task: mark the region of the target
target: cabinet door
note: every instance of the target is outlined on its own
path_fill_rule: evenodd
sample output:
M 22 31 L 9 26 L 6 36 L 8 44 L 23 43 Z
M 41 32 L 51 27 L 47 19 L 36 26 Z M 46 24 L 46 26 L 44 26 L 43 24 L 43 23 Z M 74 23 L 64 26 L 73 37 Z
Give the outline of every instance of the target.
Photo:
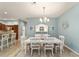
M 14 24 L 13 29 L 16 34 L 16 41 L 18 38 L 18 25 L 15 25 Z
M 4 30 L 2 31 L 6 30 L 5 24 L 0 23 L 0 30 Z

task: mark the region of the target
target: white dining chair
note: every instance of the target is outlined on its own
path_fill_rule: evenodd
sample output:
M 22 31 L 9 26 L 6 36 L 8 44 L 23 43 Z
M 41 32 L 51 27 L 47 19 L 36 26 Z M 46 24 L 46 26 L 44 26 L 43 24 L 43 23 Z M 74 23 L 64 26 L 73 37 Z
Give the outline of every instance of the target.
M 55 45 L 55 52 L 56 54 L 59 50 L 60 54 L 61 55 L 62 55 L 64 51 L 64 36 L 60 35 L 59 36 L 59 40 L 61 40 L 61 43 Z
M 4 48 L 4 47 L 8 47 L 8 44 L 9 34 L 6 33 L 1 35 L 0 44 L 1 50 L 5 49 Z
M 46 55 L 46 50 L 51 50 L 52 52 L 53 57 L 54 55 L 53 51 L 54 45 L 53 43 L 52 43 L 46 43 L 44 46 L 44 55 Z
M 5 34 L 3 34 L 3 44 L 4 48 L 6 45 L 8 48 L 8 44 L 9 34 L 7 33 Z
M 56 43 L 54 45 L 55 49 L 55 53 L 58 53 L 60 46 L 60 44 Z
M 11 36 L 11 45 L 16 44 L 16 33 L 12 33 Z
M 64 43 L 64 39 L 65 39 L 63 35 L 59 35 L 59 39 Z
M 30 44 L 24 41 L 24 45 L 23 43 L 24 46 L 23 46 L 25 53 L 25 54 L 29 53 L 30 49 Z
M 33 55 L 33 51 L 36 50 L 38 50 L 38 55 L 40 55 L 40 44 L 38 43 L 32 43 L 31 41 L 30 45 L 31 51 L 31 55 Z
M 62 47 L 64 44 L 65 37 L 62 35 L 60 35 L 59 38 L 62 42 Z
M 0 35 L 0 50 L 2 50 L 2 35 Z
M 64 46 L 63 41 L 60 45 L 60 55 L 62 55 L 64 51 Z

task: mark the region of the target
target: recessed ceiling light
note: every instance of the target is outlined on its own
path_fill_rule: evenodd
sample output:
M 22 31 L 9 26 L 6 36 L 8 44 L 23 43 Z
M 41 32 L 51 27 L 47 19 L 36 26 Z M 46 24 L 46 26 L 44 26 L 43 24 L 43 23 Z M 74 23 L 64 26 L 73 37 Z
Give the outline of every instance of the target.
M 33 4 L 36 4 L 36 2 L 33 2 Z
M 4 14 L 7 14 L 7 11 L 5 11 Z

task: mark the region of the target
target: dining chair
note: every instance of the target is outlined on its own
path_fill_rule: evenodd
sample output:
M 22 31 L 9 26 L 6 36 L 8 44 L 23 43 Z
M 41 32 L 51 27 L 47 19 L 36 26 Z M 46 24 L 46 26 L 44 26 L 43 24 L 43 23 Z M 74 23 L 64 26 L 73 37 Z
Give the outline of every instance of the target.
M 0 50 L 3 50 L 1 49 L 2 47 L 2 43 L 1 45 L 2 41 L 2 35 L 0 33 Z
M 3 34 L 3 44 L 4 48 L 5 46 L 9 47 L 8 44 L 9 34 L 7 33 L 5 34 Z
M 65 39 L 63 35 L 59 35 L 59 38 L 62 42 L 61 47 L 63 50 L 64 53 L 63 45 L 64 47 L 64 41 Z
M 54 48 L 54 44 L 52 43 L 45 43 L 44 48 L 44 55 L 46 55 L 46 50 L 50 50 L 53 56 L 54 56 L 53 49 Z
M 31 41 L 30 45 L 31 51 L 31 55 L 33 55 L 34 50 L 38 50 L 38 55 L 40 55 L 40 48 L 41 50 L 40 45 L 39 43 L 32 43 Z
M 56 47 L 56 52 L 57 54 L 57 49 L 61 50 L 60 51 L 60 55 L 62 55 L 64 51 L 64 39 L 65 39 L 63 35 L 59 35 L 59 39 L 63 42 L 61 43 L 57 46 Z
M 64 39 L 65 39 L 63 35 L 59 35 L 59 39 L 64 43 Z
M 23 43 L 24 46 L 23 46 L 25 53 L 25 54 L 29 53 L 30 49 L 30 44 L 24 41 L 24 45 Z
M 64 51 L 64 46 L 63 41 L 60 45 L 60 55 L 62 55 Z
M 12 33 L 11 36 L 11 45 L 16 44 L 16 33 Z
M 2 34 L 2 37 L 0 42 L 1 50 L 5 49 L 4 48 L 4 47 L 8 47 L 8 41 L 9 35 L 5 33 L 6 34 Z
M 60 51 L 60 44 L 59 43 L 55 43 L 55 53 L 59 53 L 57 52 Z

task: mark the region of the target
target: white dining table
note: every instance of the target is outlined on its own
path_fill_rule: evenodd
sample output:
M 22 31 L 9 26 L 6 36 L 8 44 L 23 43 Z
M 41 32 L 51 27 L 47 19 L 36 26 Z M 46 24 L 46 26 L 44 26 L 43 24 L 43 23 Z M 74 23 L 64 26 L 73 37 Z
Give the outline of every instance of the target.
M 53 43 L 60 44 L 60 47 L 63 42 L 59 39 L 55 37 L 46 37 L 48 38 L 44 37 L 40 38 L 41 37 L 29 37 L 28 39 L 24 41 L 25 53 L 26 55 L 27 45 L 31 43 L 31 42 L 34 43 L 40 43 L 42 45 L 45 43 Z

